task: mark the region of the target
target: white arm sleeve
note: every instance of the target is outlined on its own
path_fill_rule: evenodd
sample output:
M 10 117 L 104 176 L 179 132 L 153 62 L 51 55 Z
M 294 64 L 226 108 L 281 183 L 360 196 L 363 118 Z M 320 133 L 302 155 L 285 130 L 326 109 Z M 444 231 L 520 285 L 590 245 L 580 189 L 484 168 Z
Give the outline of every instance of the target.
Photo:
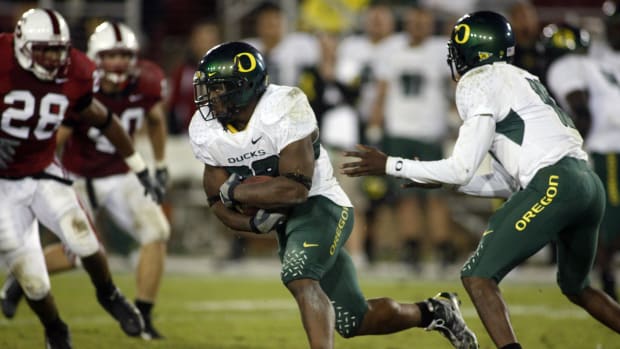
M 388 157 L 386 165 L 386 174 L 423 183 L 443 183 L 455 185 L 463 185 L 469 182 L 480 165 L 491 145 L 495 130 L 495 122 L 489 113 L 468 118 L 460 128 L 459 133 L 452 156 L 446 159 L 435 161 L 421 161 L 411 160 L 395 157 Z
M 494 159 L 491 160 L 492 172 L 482 175 L 474 176 L 470 182 L 462 186 L 456 188 L 456 191 L 473 196 L 503 198 L 507 198 L 520 188 L 519 187 L 515 179 L 511 177 L 501 164 Z

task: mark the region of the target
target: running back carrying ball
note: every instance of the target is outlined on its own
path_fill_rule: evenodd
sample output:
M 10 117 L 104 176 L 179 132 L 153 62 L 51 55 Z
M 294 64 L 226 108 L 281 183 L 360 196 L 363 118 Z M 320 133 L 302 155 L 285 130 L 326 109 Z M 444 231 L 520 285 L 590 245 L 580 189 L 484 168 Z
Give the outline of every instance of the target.
M 235 209 L 241 213 L 248 216 L 254 216 L 258 212 L 259 208 L 246 205 L 247 204 L 240 203 L 235 205 Z M 252 176 L 245 179 L 240 185 L 245 185 L 261 183 L 268 181 L 273 179 L 273 177 L 264 175 L 260 175 L 256 176 Z

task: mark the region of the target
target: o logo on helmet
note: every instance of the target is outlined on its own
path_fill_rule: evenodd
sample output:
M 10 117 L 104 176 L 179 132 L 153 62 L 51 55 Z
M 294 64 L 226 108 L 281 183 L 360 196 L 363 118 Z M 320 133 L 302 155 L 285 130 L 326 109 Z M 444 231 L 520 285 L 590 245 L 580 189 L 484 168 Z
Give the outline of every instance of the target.
M 456 26 L 455 29 L 454 41 L 459 44 L 463 44 L 467 42 L 469 40 L 471 31 L 469 25 L 463 23 Z M 463 29 L 462 33 L 464 34 L 460 37 L 459 36 L 459 32 Z
M 238 54 L 234 57 L 234 61 L 237 66 L 238 71 L 242 73 L 250 72 L 254 70 L 256 67 L 256 60 L 254 56 L 250 53 L 246 52 L 243 52 Z M 244 56 L 248 58 L 250 65 L 249 67 L 245 67 L 242 65 L 241 58 L 244 57 Z

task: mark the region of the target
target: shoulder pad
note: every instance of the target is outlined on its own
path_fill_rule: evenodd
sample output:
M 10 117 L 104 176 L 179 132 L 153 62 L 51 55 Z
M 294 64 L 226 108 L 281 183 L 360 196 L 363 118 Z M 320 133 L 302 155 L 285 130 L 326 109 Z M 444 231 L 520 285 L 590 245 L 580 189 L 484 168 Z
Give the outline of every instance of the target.
M 145 95 L 151 98 L 157 99 L 161 99 L 165 96 L 166 90 L 165 92 L 166 87 L 165 76 L 162 69 L 156 63 L 146 60 L 139 60 L 138 65 L 139 73 L 138 80 L 138 90 Z
M 93 72 L 95 71 L 96 67 L 95 63 L 88 58 L 84 53 L 74 48 L 71 48 L 70 53 L 70 60 L 68 76 L 70 79 L 83 80 L 93 80 Z

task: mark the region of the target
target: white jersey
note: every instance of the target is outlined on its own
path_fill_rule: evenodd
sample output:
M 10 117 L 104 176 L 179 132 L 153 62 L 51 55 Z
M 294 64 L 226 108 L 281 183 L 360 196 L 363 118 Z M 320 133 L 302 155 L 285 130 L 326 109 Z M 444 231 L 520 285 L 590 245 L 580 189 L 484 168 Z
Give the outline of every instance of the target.
M 316 119 L 306 97 L 299 88 L 271 84 L 261 98 L 244 130 L 233 133 L 224 129 L 217 120 L 205 121 L 199 111 L 195 112 L 189 127 L 189 136 L 195 157 L 208 165 L 218 167 L 245 167 L 254 175 L 272 175 L 277 173 L 279 154 L 286 146 L 311 134 L 318 128 Z M 314 149 L 319 153 L 315 161 L 312 183 L 309 196 L 324 196 L 340 206 L 353 206 L 334 176 L 333 169 L 326 150 L 321 145 Z
M 560 58 L 551 65 L 548 72 L 548 84 L 550 89 L 565 106 L 565 98 L 571 91 L 582 90 L 588 91 L 589 97 L 589 108 L 592 118 L 591 127 L 584 146 L 588 151 L 600 153 L 620 153 L 620 115 L 617 104 L 620 99 L 620 54 L 609 50 L 599 57 L 579 55 L 568 55 Z
M 298 32 L 286 34 L 283 38 L 270 52 L 267 52 L 261 40 L 257 38 L 249 38 L 244 41 L 250 44 L 262 53 L 267 66 L 270 82 L 281 85 L 296 86 L 298 83 L 299 76 L 304 67 L 317 65 L 319 59 L 320 47 L 315 36 L 306 33 Z
M 378 66 L 384 63 L 379 60 L 383 53 L 381 52 L 395 52 L 397 48 L 402 46 L 408 40 L 403 34 L 394 34 L 374 44 L 366 35 L 358 35 L 345 37 L 338 46 L 335 72 L 337 80 L 347 85 L 351 86 L 360 85 L 360 94 L 358 101 L 357 109 L 363 120 L 368 120 L 370 111 L 375 100 L 376 92 L 376 72 L 373 70 Z
M 397 137 L 417 139 L 429 142 L 435 142 L 441 140 L 447 131 L 449 104 L 447 93 L 450 80 L 449 70 L 446 61 L 447 50 L 445 38 L 431 37 L 415 47 L 406 42 L 402 42 L 400 47 L 395 50 L 382 53 L 381 64 L 376 66 L 376 75 L 378 80 L 385 81 L 388 86 L 385 103 L 385 130 L 388 135 Z
M 537 77 L 515 66 L 500 62 L 472 69 L 462 77 L 457 86 L 456 101 L 459 114 L 463 122 L 451 157 L 445 160 L 425 162 L 413 161 L 390 157 L 386 167 L 387 174 L 408 178 L 422 182 L 438 182 L 464 186 L 459 190 L 472 194 L 493 196 L 487 182 L 493 180 L 495 185 L 508 185 L 512 191 L 527 186 L 539 169 L 549 166 L 567 156 L 587 160 L 587 155 L 582 148 L 583 141 L 568 116 L 554 102 Z M 495 172 L 501 179 L 473 177 L 488 151 L 496 161 L 494 167 L 501 166 L 502 172 Z M 494 188 L 499 191 L 505 188 Z

